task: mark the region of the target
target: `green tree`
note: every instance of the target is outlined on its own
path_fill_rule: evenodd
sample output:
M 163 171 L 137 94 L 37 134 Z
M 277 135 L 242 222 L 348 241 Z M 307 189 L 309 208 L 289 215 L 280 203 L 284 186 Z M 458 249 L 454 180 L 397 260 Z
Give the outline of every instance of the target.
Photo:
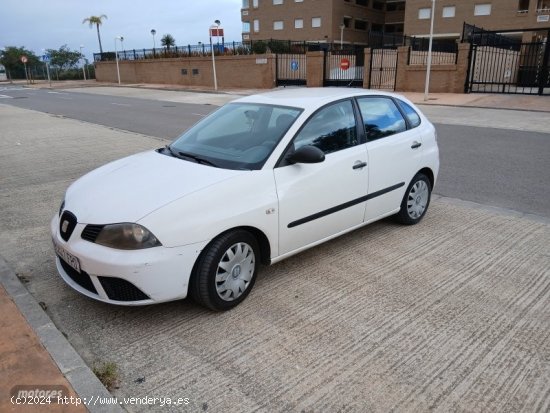
M 27 66 L 30 67 L 40 64 L 39 58 L 31 51 L 23 47 L 8 46 L 1 50 L 0 51 L 0 63 L 5 66 L 5 67 L 11 80 L 13 78 L 25 79 L 25 72 L 24 65 L 20 60 L 22 56 L 26 56 L 28 59 Z
M 107 19 L 106 15 L 103 14 L 99 16 L 91 16 L 87 18 L 84 19 L 82 23 L 84 24 L 88 23 L 90 28 L 91 28 L 95 25 L 97 30 L 97 34 L 99 43 L 100 53 L 103 53 L 99 27 L 103 24 L 103 19 Z
M 52 49 L 48 49 L 46 53 L 50 55 L 50 64 L 62 70 L 65 70 L 74 67 L 82 57 L 81 53 L 78 51 L 71 51 L 67 45 L 62 45 L 58 50 Z
M 166 34 L 162 36 L 161 41 L 162 46 L 165 46 L 169 51 L 170 47 L 175 46 L 176 40 L 175 42 L 175 38 L 172 35 L 168 34 Z

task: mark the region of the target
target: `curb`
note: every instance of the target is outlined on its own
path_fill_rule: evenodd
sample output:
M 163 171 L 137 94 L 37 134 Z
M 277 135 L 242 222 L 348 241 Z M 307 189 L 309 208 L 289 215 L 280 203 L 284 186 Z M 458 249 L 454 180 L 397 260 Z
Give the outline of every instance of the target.
M 119 405 L 86 405 L 85 401 L 100 398 L 110 399 L 114 397 L 107 390 L 67 340 L 57 328 L 49 317 L 42 309 L 33 297 L 23 285 L 11 268 L 7 264 L 5 260 L 0 255 L 0 282 L 15 303 L 18 309 L 33 329 L 40 341 L 77 394 L 84 402 L 85 407 L 92 413 L 125 412 Z

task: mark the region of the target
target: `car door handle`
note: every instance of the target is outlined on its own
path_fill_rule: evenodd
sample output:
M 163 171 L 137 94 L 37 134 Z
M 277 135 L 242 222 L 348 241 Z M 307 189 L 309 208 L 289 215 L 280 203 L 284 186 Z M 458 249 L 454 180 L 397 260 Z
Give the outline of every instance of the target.
M 353 166 L 353 168 L 354 170 L 359 169 L 361 169 L 367 166 L 367 163 L 365 162 L 357 161 Z
M 422 144 L 416 141 L 415 140 L 411 146 L 412 149 L 416 149 L 420 147 L 421 147 Z

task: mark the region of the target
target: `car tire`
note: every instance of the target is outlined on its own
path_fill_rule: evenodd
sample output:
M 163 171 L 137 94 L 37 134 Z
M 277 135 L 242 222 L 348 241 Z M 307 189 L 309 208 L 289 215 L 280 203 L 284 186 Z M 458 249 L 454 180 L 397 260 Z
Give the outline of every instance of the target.
M 200 255 L 194 268 L 189 287 L 191 296 L 197 303 L 215 311 L 226 311 L 236 306 L 248 296 L 255 282 L 260 262 L 259 248 L 256 238 L 246 230 L 236 230 L 222 234 L 209 243 Z
M 397 221 L 406 225 L 413 225 L 418 223 L 425 215 L 430 203 L 431 195 L 431 182 L 424 174 L 420 173 L 414 176 L 405 193 L 401 205 L 400 210 L 396 216 Z

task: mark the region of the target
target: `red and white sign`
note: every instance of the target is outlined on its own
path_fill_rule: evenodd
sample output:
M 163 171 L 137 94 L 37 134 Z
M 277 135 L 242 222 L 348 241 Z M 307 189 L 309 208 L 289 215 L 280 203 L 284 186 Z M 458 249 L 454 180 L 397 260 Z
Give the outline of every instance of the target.
M 21 62 L 23 63 L 27 63 L 28 61 L 28 60 L 27 56 L 24 55 L 20 57 Z
M 340 64 L 340 68 L 345 71 L 346 69 L 347 71 L 350 67 L 350 61 L 346 58 L 342 58 Z
M 223 28 L 215 27 L 214 28 L 210 28 L 210 36 L 213 37 L 223 37 L 224 35 L 224 30 Z

